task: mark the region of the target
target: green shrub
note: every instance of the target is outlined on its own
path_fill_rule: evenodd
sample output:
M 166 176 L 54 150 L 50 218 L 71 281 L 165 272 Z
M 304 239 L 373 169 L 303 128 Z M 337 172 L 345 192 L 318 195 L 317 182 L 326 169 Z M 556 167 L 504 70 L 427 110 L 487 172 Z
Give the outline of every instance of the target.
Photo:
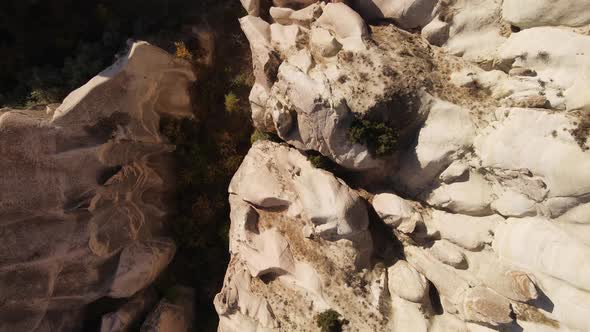
M 231 92 L 229 92 L 229 93 L 225 95 L 225 102 L 224 100 L 225 108 L 226 112 L 231 113 L 236 112 L 239 108 L 239 103 L 240 99 L 237 97 L 235 93 Z
M 231 85 L 236 88 L 245 87 L 251 87 L 253 83 L 253 77 L 251 74 L 242 72 L 234 76 L 231 81 Z
M 310 163 L 316 168 L 324 169 L 328 169 L 330 166 L 330 160 L 324 156 L 320 154 L 316 154 L 318 155 L 308 155 L 307 158 Z
M 308 156 L 307 158 L 310 163 L 316 168 L 325 168 L 326 166 L 324 159 L 320 155 L 316 155 L 314 156 Z
M 384 157 L 392 154 L 396 150 L 398 142 L 398 134 L 391 128 L 381 122 L 355 119 L 349 128 L 348 137 L 354 143 L 366 145 L 371 153 L 378 157 Z
M 62 91 L 56 88 L 50 88 L 46 89 L 36 89 L 32 90 L 26 102 L 26 106 L 43 105 L 47 104 L 56 103 L 60 101 L 62 97 Z
M 282 142 L 282 140 L 279 136 L 274 133 L 265 132 L 258 130 L 260 129 L 255 129 L 252 133 L 250 138 L 250 142 L 252 146 L 256 141 L 261 140 L 267 140 L 278 143 Z
M 340 317 L 341 315 L 333 309 L 329 309 L 315 316 L 317 326 L 321 329 L 322 332 L 338 332 L 342 331 L 342 326 L 348 324 L 348 320 L 341 320 Z

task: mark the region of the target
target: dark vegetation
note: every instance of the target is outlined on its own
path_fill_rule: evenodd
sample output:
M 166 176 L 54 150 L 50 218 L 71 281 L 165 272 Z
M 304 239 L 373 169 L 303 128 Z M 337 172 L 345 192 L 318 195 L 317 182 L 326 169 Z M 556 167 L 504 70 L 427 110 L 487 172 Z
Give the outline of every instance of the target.
M 204 14 L 214 20 L 224 20 L 231 26 L 240 13 L 233 0 L 207 0 L 195 1 L 173 0 L 4 0 L 0 2 L 0 75 L 0 106 L 27 106 L 59 102 L 68 92 L 84 83 L 90 78 L 114 62 L 114 55 L 124 49 L 128 38 L 142 39 L 172 50 L 175 42 L 187 24 L 195 24 Z M 215 17 L 206 13 L 215 11 L 222 17 Z M 217 8 L 226 7 L 222 14 Z
M 318 153 L 319 154 L 308 155 L 307 158 L 310 162 L 315 168 L 326 169 L 329 167 L 329 159 L 322 155 Z
M 340 314 L 333 309 L 329 309 L 315 316 L 317 326 L 320 328 L 321 332 L 341 332 L 343 325 L 347 325 L 348 321 L 345 319 L 340 319 Z
M 590 137 L 590 115 L 586 114 L 582 114 L 576 123 L 575 121 L 576 128 L 572 129 L 571 132 L 572 135 L 582 150 L 585 151 L 589 149 L 587 145 L 589 141 Z
M 274 142 L 281 142 L 281 139 L 274 133 L 269 133 L 261 131 L 258 129 L 254 129 L 254 130 L 250 138 L 250 143 L 253 144 L 257 141 L 260 140 L 268 140 Z
M 316 151 L 311 150 L 306 152 L 307 158 L 314 167 L 317 168 L 323 169 L 332 173 L 337 176 L 345 178 L 350 172 L 327 157 Z
M 367 120 L 361 120 L 355 118 L 350 126 L 348 134 L 349 138 L 352 142 L 366 145 L 372 154 L 377 157 L 386 157 L 392 154 L 396 150 L 398 143 L 398 134 L 391 128 L 382 122 Z
M 195 64 L 198 80 L 192 90 L 193 107 L 195 118 L 182 120 L 163 119 L 160 124 L 162 133 L 177 147 L 175 152 L 177 183 L 176 197 L 177 213 L 171 221 L 171 231 L 179 249 L 169 268 L 155 284 L 162 296 L 170 296 L 170 289 L 179 284 L 195 288 L 197 297 L 195 306 L 198 323 L 195 329 L 199 331 L 216 331 L 218 320 L 213 305 L 213 297 L 221 289 L 229 257 L 228 247 L 229 207 L 227 188 L 231 179 L 251 145 L 252 129 L 249 110 L 248 96 L 253 80 L 251 72 L 250 50 L 247 42 L 241 32 L 236 18 L 243 14 L 239 1 L 223 1 L 215 3 L 210 2 L 207 12 L 207 24 L 215 34 L 214 64 L 210 66 Z M 200 52 L 199 46 L 186 40 L 175 44 L 176 55 L 189 60 Z M 267 133 L 261 138 L 266 139 L 270 137 Z

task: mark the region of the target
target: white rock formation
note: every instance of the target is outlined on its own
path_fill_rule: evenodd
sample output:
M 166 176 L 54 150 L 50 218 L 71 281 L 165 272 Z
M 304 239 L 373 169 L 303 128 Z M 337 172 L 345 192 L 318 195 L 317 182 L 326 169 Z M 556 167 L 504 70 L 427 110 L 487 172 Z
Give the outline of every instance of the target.
M 0 166 L 3 170 L 0 177 L 0 331 L 74 331 L 78 329 L 70 324 L 84 322 L 77 314 L 83 312 L 86 305 L 104 296 L 131 297 L 154 280 L 171 259 L 174 249 L 169 238 L 154 239 L 162 234 L 162 225 L 171 209 L 164 202 L 173 182 L 172 169 L 166 154 L 174 149 L 159 132 L 159 119 L 163 116 L 181 117 L 190 116 L 189 84 L 196 79 L 188 63 L 144 42 L 131 44 L 129 52 L 109 68 L 69 95 L 51 115 L 30 111 L 12 111 L 0 113 Z
M 255 16 L 259 16 L 260 14 L 260 0 L 240 0 L 242 5 L 249 15 Z
M 368 221 L 366 206 L 357 193 L 352 190 L 342 181 L 326 171 L 314 168 L 305 156 L 293 149 L 268 142 L 255 143 L 232 180 L 229 189 L 230 194 L 238 196 L 245 202 L 258 209 L 284 209 L 290 217 L 302 217 L 308 220 L 314 234 L 331 241 L 337 241 L 343 239 L 351 240 L 353 244 L 359 248 L 359 261 L 365 261 L 367 252 L 371 245 L 370 236 L 367 231 Z M 282 272 L 293 272 L 294 262 L 289 258 L 288 245 L 279 233 L 272 230 L 262 231 L 254 226 L 256 215 L 253 211 L 251 216 L 240 214 L 232 218 L 232 222 L 247 223 L 251 226 L 242 226 L 230 232 L 230 238 L 243 239 L 250 243 L 247 255 L 253 265 L 263 264 L 278 268 L 284 263 L 288 267 Z M 231 197 L 229 201 L 239 206 L 241 210 L 250 209 Z M 254 228 L 256 235 L 243 236 L 242 231 L 252 232 Z M 263 254 L 278 255 L 272 258 Z M 241 221 L 244 217 L 250 219 L 245 222 Z M 257 259 L 257 253 L 263 256 Z M 251 273 L 259 277 L 260 273 Z M 280 253 L 272 252 L 279 249 Z
M 401 260 L 390 267 L 387 272 L 389 277 L 388 282 L 389 292 L 409 301 L 418 303 L 423 301 L 428 294 L 428 280 L 405 261 Z
M 233 299 L 218 305 L 222 331 L 314 330 L 312 316 L 331 307 L 349 321 L 344 331 L 590 331 L 587 315 L 590 309 L 589 261 L 590 253 L 590 144 L 587 140 L 590 76 L 588 31 L 590 10 L 587 1 L 411 0 L 406 1 L 358 0 L 333 4 L 309 1 L 275 1 L 270 13 L 275 23 L 300 32 L 299 42 L 287 48 L 269 38 L 260 54 L 279 53 L 277 80 L 261 80 L 253 90 L 253 120 L 258 129 L 274 132 L 293 148 L 267 142 L 255 143 L 229 187 L 232 206 L 230 248 L 233 257 L 220 298 Z M 395 149 L 384 155 L 376 153 L 375 145 L 388 139 L 380 130 L 362 132 L 366 141 L 358 141 L 349 129 L 360 122 L 381 124 L 397 133 Z M 315 150 L 344 168 L 334 171 L 355 189 L 323 170 L 314 169 L 297 150 Z M 421 36 L 400 29 L 421 30 Z M 243 280 L 237 297 L 236 279 Z M 382 20 L 380 25 L 368 26 L 364 23 Z
M 590 268 L 590 261 L 588 261 L 590 250 L 588 246 L 573 239 L 549 221 L 538 218 L 527 219 L 516 221 L 512 219 L 505 225 L 497 229 L 497 233 L 494 243 L 494 251 L 503 259 L 527 270 L 539 272 L 559 279 L 583 290 L 590 291 L 590 282 L 586 277 Z
M 316 4 L 311 5 L 299 10 L 294 10 L 290 8 L 280 7 L 271 7 L 269 13 L 275 22 L 286 25 L 295 24 L 299 25 L 306 28 L 309 28 L 312 22 L 320 16 L 322 12 L 320 4 L 314 3 Z
M 367 268 L 372 250 L 371 236 L 368 230 L 367 207 L 358 194 L 328 172 L 313 167 L 306 157 L 296 150 L 283 145 L 266 141 L 259 142 L 253 145 L 230 185 L 230 200 L 232 208 L 230 239 L 232 258 L 226 277 L 224 288 L 216 299 L 215 304 L 221 320 L 220 327 L 223 331 L 234 331 L 241 328 L 245 331 L 271 330 L 288 326 L 299 329 L 305 326 L 311 330 L 315 323 L 306 318 L 314 313 L 353 299 L 354 295 L 345 290 L 361 280 L 361 269 Z M 359 310 L 372 301 L 367 286 L 367 296 L 350 307 L 342 306 L 342 310 Z M 282 306 L 282 301 L 271 294 L 286 296 L 283 300 L 297 303 L 297 313 L 290 313 L 288 306 Z M 374 322 L 364 322 L 361 316 L 354 321 L 361 326 L 373 326 Z M 287 313 L 292 320 L 286 323 L 282 318 Z M 277 300 L 281 302 L 281 308 L 276 309 Z M 311 234 L 303 234 L 306 228 Z M 372 314 L 380 313 L 376 308 Z M 265 283 L 260 280 L 270 280 Z
M 417 223 L 422 221 L 422 218 L 420 214 L 411 203 L 394 194 L 388 193 L 384 193 L 374 196 L 372 203 L 373 207 L 379 216 L 386 224 L 395 228 L 405 233 L 413 233 Z
M 502 13 L 505 20 L 521 28 L 529 28 L 537 26 L 567 26 L 576 27 L 590 24 L 590 13 L 587 11 L 589 3 L 585 1 L 573 1 L 569 0 L 547 1 L 526 0 L 522 1 L 516 0 L 505 0 L 502 5 Z
M 408 29 L 423 27 L 431 21 L 433 17 L 433 13 L 438 0 L 404 0 L 400 1 L 392 0 L 355 0 L 360 12 L 365 18 L 370 20 L 381 19 L 391 19 L 402 27 Z
M 344 3 L 331 3 L 324 6 L 322 15 L 317 19 L 316 24 L 320 27 L 332 31 L 335 35 L 336 39 L 342 44 L 345 50 L 353 50 L 362 49 L 364 45 L 362 38 L 368 35 L 368 31 L 364 21 L 357 13 Z

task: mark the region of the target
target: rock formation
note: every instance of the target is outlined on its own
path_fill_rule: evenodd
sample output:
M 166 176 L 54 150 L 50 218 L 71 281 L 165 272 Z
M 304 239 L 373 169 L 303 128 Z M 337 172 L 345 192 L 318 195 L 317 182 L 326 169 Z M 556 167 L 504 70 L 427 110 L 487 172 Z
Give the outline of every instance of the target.
M 344 331 L 588 331 L 590 306 L 590 144 L 588 140 L 590 121 L 590 66 L 589 7 L 585 1 L 359 0 L 353 1 L 273 1 L 270 9 L 258 1 L 241 1 L 250 15 L 239 20 L 252 48 L 256 81 L 250 96 L 253 121 L 259 130 L 277 133 L 284 143 L 258 142 L 253 145 L 229 188 L 231 207 L 230 251 L 232 255 L 224 286 L 214 302 L 220 318 L 219 331 L 316 331 L 315 315 L 332 308 L 347 320 Z M 316 151 L 342 168 L 335 174 L 314 167 L 309 160 Z
M 159 118 L 165 116 L 177 118 L 191 116 L 188 86 L 195 78 L 190 65 L 145 42 L 131 44 L 128 53 L 85 85 L 72 92 L 57 109 L 49 109 L 47 114 L 37 111 L 2 110 L 0 114 L 0 184 L 0 331 L 71 331 L 79 329 L 83 321 L 83 311 L 86 305 L 105 296 L 113 298 L 132 298 L 117 316 L 105 317 L 103 331 L 123 331 L 132 318 L 142 314 L 142 306 L 153 301 L 138 292 L 150 285 L 171 260 L 175 252 L 175 243 L 163 235 L 163 227 L 171 207 L 169 198 L 174 180 L 169 152 L 174 149 L 159 132 Z
M 589 0 L 240 0 L 248 15 L 238 21 L 250 44 L 255 81 L 249 97 L 255 127 L 279 139 L 255 141 L 228 187 L 230 205 L 229 262 L 224 283 L 213 303 L 219 317 L 219 332 L 317 331 L 320 318 L 338 320 L 344 331 L 590 331 L 590 292 L 590 10 Z M 121 303 L 100 318 L 100 332 L 132 330 L 178 332 L 195 328 L 195 289 L 174 287 L 175 297 L 159 298 L 151 286 L 175 256 L 176 246 L 165 230 L 172 207 L 173 174 L 171 155 L 174 147 L 159 131 L 160 119 L 191 117 L 190 84 L 197 79 L 190 64 L 144 42 L 132 43 L 126 55 L 47 112 L 0 109 L 0 331 L 81 331 L 89 305 L 106 296 Z

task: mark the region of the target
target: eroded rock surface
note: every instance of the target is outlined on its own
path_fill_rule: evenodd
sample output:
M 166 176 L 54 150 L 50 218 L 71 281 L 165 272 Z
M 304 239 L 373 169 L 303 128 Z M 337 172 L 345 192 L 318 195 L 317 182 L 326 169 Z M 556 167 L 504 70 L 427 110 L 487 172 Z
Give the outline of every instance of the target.
M 372 248 L 372 238 L 368 228 L 367 206 L 360 196 L 342 181 L 326 171 L 314 167 L 301 152 L 283 145 L 266 141 L 258 141 L 253 146 L 230 184 L 230 201 L 232 209 L 230 239 L 231 262 L 227 272 L 224 288 L 217 296 L 215 304 L 220 317 L 220 328 L 224 331 L 247 330 L 314 329 L 314 323 L 307 318 L 318 310 L 325 310 L 335 305 L 352 312 L 368 305 L 369 293 L 362 300 L 343 290 L 357 281 L 351 276 L 357 271 L 368 266 Z M 357 316 L 355 323 L 369 328 L 376 325 Z M 344 305 L 350 301 L 356 302 L 351 306 Z M 283 305 L 292 301 L 293 306 Z M 286 315 L 291 321 L 284 321 Z
M 105 296 L 128 298 L 146 288 L 169 263 L 175 251 L 175 245 L 170 239 L 161 237 L 163 226 L 170 208 L 167 202 L 173 181 L 169 153 L 174 149 L 159 132 L 159 120 L 161 116 L 182 117 L 191 116 L 188 86 L 195 78 L 190 65 L 145 42 L 131 44 L 129 52 L 110 67 L 68 96 L 59 107 L 50 114 L 43 114 L 37 111 L 11 111 L 0 113 L 0 185 L 0 331 L 75 331 L 83 321 L 83 310 L 86 305 Z M 117 318 L 107 319 L 112 331 L 125 324 L 133 310 L 128 310 Z
M 320 2 L 273 2 L 269 25 L 281 24 L 280 31 L 294 31 L 288 45 L 270 41 L 260 54 L 277 54 L 280 61 L 273 64 L 277 75 L 263 77 L 251 92 L 254 122 L 259 129 L 274 132 L 289 145 L 266 142 L 255 143 L 232 182 L 229 195 L 232 206 L 230 248 L 233 258 L 217 303 L 221 331 L 303 331 L 316 329 L 311 317 L 329 308 L 337 311 L 349 322 L 344 331 L 589 331 L 586 315 L 590 310 L 589 264 L 590 224 L 590 153 L 587 139 L 589 70 L 588 17 L 590 8 L 581 1 L 425 1 L 419 0 L 397 1 L 358 0 L 331 4 Z M 396 133 L 395 149 L 378 154 L 374 142 L 357 140 L 350 132 L 359 121 L 382 124 Z M 311 149 L 339 164 L 341 180 L 323 170 L 314 169 L 304 156 Z M 388 138 L 378 131 L 376 140 Z

